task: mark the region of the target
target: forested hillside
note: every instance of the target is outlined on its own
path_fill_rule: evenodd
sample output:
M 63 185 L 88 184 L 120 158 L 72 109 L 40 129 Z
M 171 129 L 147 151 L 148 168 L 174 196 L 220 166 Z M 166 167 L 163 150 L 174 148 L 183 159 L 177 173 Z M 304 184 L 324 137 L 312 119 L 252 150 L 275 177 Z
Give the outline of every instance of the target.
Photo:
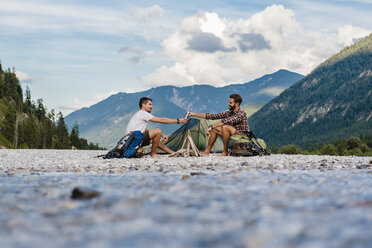
M 69 149 L 73 147 L 77 149 L 99 149 L 98 144 L 94 144 L 90 143 L 85 139 L 79 137 L 79 129 L 76 123 L 71 132 L 69 135 L 62 113 L 55 115 L 54 110 L 48 111 L 42 99 L 37 99 L 36 102 L 31 99 L 31 93 L 28 86 L 24 97 L 22 88 L 19 81 L 14 72 L 9 69 L 4 71 L 0 63 L 0 147 L 5 148 L 28 148 L 51 149 Z
M 357 137 L 361 135 L 368 136 L 372 135 L 372 34 L 344 49 L 318 66 L 314 71 L 272 100 L 250 118 L 249 122 L 256 135 L 265 139 L 269 145 L 278 147 L 289 144 L 293 144 L 308 149 L 340 139 L 344 139 L 353 136 Z

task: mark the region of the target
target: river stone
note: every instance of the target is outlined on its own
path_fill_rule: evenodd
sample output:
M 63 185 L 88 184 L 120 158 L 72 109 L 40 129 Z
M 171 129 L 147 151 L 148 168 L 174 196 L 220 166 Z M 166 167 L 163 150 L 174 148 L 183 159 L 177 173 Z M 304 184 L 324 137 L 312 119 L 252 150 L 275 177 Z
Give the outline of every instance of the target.
M 74 188 L 71 195 L 71 199 L 78 200 L 86 200 L 94 198 L 100 196 L 100 193 L 98 191 L 92 190 L 84 190 L 77 187 L 75 188 Z
M 359 164 L 361 165 L 357 165 L 356 168 L 359 169 L 365 169 L 369 168 L 369 165 L 365 164 Z
M 195 176 L 206 175 L 205 173 L 201 172 L 191 172 L 190 174 L 191 176 Z
M 185 180 L 192 178 L 188 175 L 183 175 L 182 178 L 184 180 Z

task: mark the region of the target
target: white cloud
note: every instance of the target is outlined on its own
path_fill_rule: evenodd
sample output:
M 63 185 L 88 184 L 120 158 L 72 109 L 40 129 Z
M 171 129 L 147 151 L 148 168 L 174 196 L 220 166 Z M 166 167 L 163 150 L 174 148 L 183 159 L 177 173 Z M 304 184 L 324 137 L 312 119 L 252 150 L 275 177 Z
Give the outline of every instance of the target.
M 159 81 L 163 85 L 171 85 L 180 86 L 194 84 L 196 83 L 192 76 L 189 76 L 185 69 L 185 65 L 180 63 L 176 63 L 173 67 L 169 68 L 165 66 L 162 66 L 159 68 L 153 73 L 141 79 L 145 82 L 148 82 L 148 85 L 159 85 Z
M 66 17 L 84 19 L 84 18 L 88 19 L 104 21 L 112 20 L 114 15 L 116 16 L 117 11 L 111 11 L 106 9 L 90 7 L 74 5 L 60 4 L 48 4 L 44 2 L 40 3 L 33 1 L 26 1 L 14 0 L 12 1 L 2 1 L 1 3 L 0 12 L 13 13 L 21 13 L 25 15 L 29 14 L 37 16 L 39 15 L 44 16 L 62 17 Z
M 0 7 L 0 11 L 2 14 L 0 18 L 1 24 L 3 26 L 19 28 L 23 28 L 23 31 L 36 31 L 40 30 L 59 31 L 83 31 L 92 32 L 115 33 L 119 32 L 117 28 L 121 13 L 118 11 L 114 11 L 107 9 L 74 5 L 60 4 L 54 4 L 40 3 L 33 1 L 19 1 L 2 1 Z
M 126 12 L 123 16 L 123 22 L 121 26 L 126 27 L 126 31 L 132 35 L 136 34 L 141 36 L 148 40 L 157 40 L 159 41 L 163 39 L 169 34 L 170 30 L 174 30 L 176 26 L 176 22 L 171 18 L 172 14 L 167 13 L 165 10 L 158 5 L 153 5 L 153 6 L 142 8 L 133 8 L 126 10 Z
M 131 19 L 135 21 L 146 22 L 150 22 L 153 18 L 162 16 L 165 14 L 165 10 L 161 8 L 161 7 L 157 5 L 153 5 L 153 6 L 146 8 L 138 8 L 134 9 L 132 14 L 130 16 Z
M 90 105 L 92 105 L 104 100 L 112 95 L 116 94 L 119 92 L 117 91 L 111 90 L 111 91 L 103 93 L 97 93 L 95 94 L 93 104 Z
M 145 51 L 141 48 L 137 46 L 124 46 L 126 47 L 122 47 L 118 52 L 119 53 L 125 53 L 134 55 L 130 57 L 129 60 L 132 64 L 137 64 L 141 62 L 145 59 L 147 55 L 151 55 L 154 54 L 154 51 L 150 50 L 149 51 Z
M 225 26 L 224 20 L 220 19 L 218 15 L 215 13 L 210 13 L 206 12 L 204 15 L 199 18 L 200 27 L 201 31 L 207 33 L 211 33 L 218 37 L 222 37 L 222 33 L 225 29 L 226 25 Z
M 41 2 L 33 0 L 16 0 L 8 1 L 0 0 L 0 27 L 6 28 L 8 33 L 14 32 L 19 33 L 38 32 L 42 31 L 68 33 L 74 32 L 101 33 L 120 36 L 124 34 L 137 35 L 141 36 L 147 39 L 158 39 L 164 37 L 165 30 L 174 24 L 169 24 L 163 20 L 159 20 L 166 11 L 157 5 L 146 8 L 124 9 L 112 9 L 100 6 L 92 7 L 85 5 Z
M 291 10 L 285 8 L 281 5 L 273 5 L 247 19 L 232 20 L 220 17 L 217 13 L 201 12 L 182 21 L 177 31 L 169 36 L 162 43 L 163 48 L 167 55 L 175 61 L 172 66 L 161 66 L 152 73 L 142 78 L 142 83 L 147 86 L 155 86 L 171 84 L 180 86 L 198 84 L 209 84 L 220 86 L 237 82 L 244 82 L 280 69 L 286 69 L 303 74 L 307 74 L 325 59 L 336 53 L 345 46 L 350 44 L 356 39 L 366 36 L 370 31 L 350 25 L 340 27 L 337 33 L 331 33 L 324 31 L 315 31 L 305 30 L 296 20 L 295 13 Z
M 66 115 L 76 110 L 80 109 L 84 107 L 86 107 L 90 106 L 79 102 L 78 98 L 76 97 L 75 96 L 73 104 L 68 105 L 60 106 L 58 108 L 64 111 Z
M 135 93 L 136 91 L 132 88 L 128 87 L 130 88 L 126 88 L 124 92 L 127 93 Z
M 142 48 L 136 46 L 132 47 L 130 47 L 126 46 L 122 48 L 117 52 L 122 53 L 127 53 L 134 54 L 134 56 L 131 56 L 129 59 L 129 61 L 133 64 L 137 64 L 144 60 L 145 56 L 145 54 Z
M 344 43 L 346 45 L 351 45 L 357 39 L 366 36 L 368 33 L 368 31 L 366 35 L 366 30 L 362 28 L 353 26 L 351 25 L 347 25 L 340 27 L 338 30 L 338 40 L 340 43 Z
M 91 101 L 83 103 L 76 97 L 74 97 L 74 101 L 72 104 L 63 106 L 59 106 L 58 109 L 63 110 L 64 114 L 67 115 L 76 110 L 78 110 L 85 107 L 89 107 L 99 102 L 104 100 L 110 96 L 114 94 L 116 94 L 119 92 L 115 91 L 111 90 L 111 91 L 103 93 L 96 93 Z
M 30 76 L 30 75 L 26 73 L 21 71 L 15 70 L 15 73 L 17 77 L 22 83 L 31 84 L 34 79 L 34 78 Z
M 122 48 L 118 51 L 120 53 L 125 52 L 129 52 L 134 53 L 138 55 L 144 54 L 143 53 L 143 52 L 142 48 L 141 48 L 137 46 L 129 47 L 130 46 L 126 46 Z

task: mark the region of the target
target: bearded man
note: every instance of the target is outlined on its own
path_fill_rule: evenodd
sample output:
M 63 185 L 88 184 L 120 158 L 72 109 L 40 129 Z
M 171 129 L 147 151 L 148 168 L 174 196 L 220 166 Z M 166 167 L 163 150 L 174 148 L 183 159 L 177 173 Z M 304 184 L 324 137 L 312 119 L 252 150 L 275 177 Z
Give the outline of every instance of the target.
M 207 130 L 207 134 L 209 137 L 208 144 L 205 151 L 204 150 L 204 155 L 209 155 L 212 148 L 218 136 L 222 137 L 223 141 L 224 149 L 221 156 L 228 156 L 228 141 L 232 135 L 237 134 L 249 135 L 250 131 L 248 124 L 247 115 L 245 111 L 240 108 L 242 101 L 242 97 L 238 94 L 232 94 L 229 98 L 228 107 L 229 105 L 229 110 L 221 113 L 216 114 L 208 113 L 195 113 L 191 112 L 189 116 L 194 116 L 206 119 L 210 119 L 214 120 L 217 119 L 221 119 L 221 121 L 215 124 L 210 126 Z

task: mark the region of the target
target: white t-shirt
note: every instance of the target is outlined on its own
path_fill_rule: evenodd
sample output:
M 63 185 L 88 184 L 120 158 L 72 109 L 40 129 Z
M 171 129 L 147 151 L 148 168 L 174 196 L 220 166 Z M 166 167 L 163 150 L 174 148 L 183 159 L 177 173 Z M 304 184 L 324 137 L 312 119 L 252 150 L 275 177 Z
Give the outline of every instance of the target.
M 147 112 L 143 110 L 139 110 L 138 112 L 134 114 L 134 115 L 129 122 L 127 126 L 126 133 L 127 134 L 132 131 L 140 131 L 143 133 L 145 130 L 148 122 L 153 116 L 152 114 Z

